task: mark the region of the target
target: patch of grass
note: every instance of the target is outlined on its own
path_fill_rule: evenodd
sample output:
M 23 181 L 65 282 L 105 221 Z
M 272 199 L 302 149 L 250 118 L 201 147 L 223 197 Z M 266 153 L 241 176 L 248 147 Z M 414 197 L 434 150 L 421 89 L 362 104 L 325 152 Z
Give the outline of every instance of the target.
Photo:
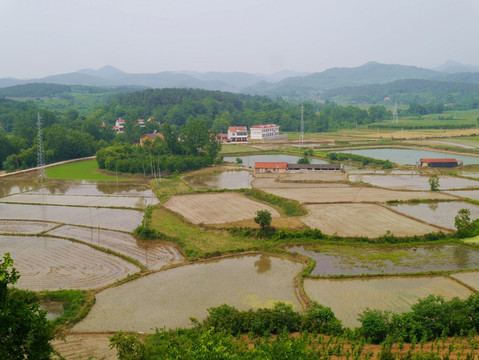
M 161 202 L 166 201 L 170 196 L 180 194 L 185 194 L 189 193 L 194 192 L 194 189 L 182 180 L 179 175 L 178 175 L 167 178 L 164 178 L 156 180 L 151 181 L 151 187 L 153 191 L 157 196 Z
M 96 160 L 86 160 L 77 162 L 60 165 L 52 167 L 46 169 L 46 174 L 48 178 L 53 179 L 62 179 L 81 180 L 104 181 L 113 181 L 117 180 L 122 181 L 130 181 L 131 179 L 123 177 L 119 177 L 107 175 L 100 173 Z
M 233 144 L 223 144 L 222 147 L 220 155 L 243 153 L 260 152 L 261 150 L 250 146 Z
M 40 293 L 40 299 L 44 301 L 50 301 L 61 302 L 63 305 L 63 312 L 61 316 L 53 320 L 52 323 L 56 326 L 65 325 L 69 327 L 83 319 L 87 314 L 95 301 L 94 296 L 83 290 L 59 290 L 55 291 L 47 291 Z
M 260 240 L 233 236 L 224 231 L 209 231 L 202 228 L 194 226 L 185 222 L 163 207 L 158 207 L 152 211 L 151 220 L 151 228 L 169 236 L 177 239 L 184 253 L 188 258 L 204 256 L 213 253 L 238 251 L 259 248 L 265 243 Z

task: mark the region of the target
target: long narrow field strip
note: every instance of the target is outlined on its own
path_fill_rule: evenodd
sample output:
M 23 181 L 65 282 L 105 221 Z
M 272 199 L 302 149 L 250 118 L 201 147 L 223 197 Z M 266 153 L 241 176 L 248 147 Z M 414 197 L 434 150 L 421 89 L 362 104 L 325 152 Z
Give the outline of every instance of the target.
M 109 183 L 87 184 L 79 184 L 61 181 L 53 181 L 45 184 L 44 187 L 26 192 L 27 194 L 40 195 L 72 195 L 95 196 L 105 196 L 126 197 L 130 196 L 137 197 L 150 197 L 155 198 L 156 196 L 148 186 L 144 184 L 130 183 Z
M 338 280 L 324 279 L 304 279 L 304 289 L 311 299 L 323 305 L 330 307 L 337 317 L 342 321 L 345 326 L 352 328 L 360 325 L 357 319 L 358 315 L 368 307 L 372 309 L 387 310 L 400 313 L 409 311 L 411 306 L 419 299 L 426 297 L 431 294 L 442 295 L 448 300 L 454 297 L 465 298 L 473 294 L 468 288 L 451 279 L 444 277 L 391 277 L 389 278 L 355 279 L 342 279 Z
M 96 303 L 86 318 L 74 327 L 73 331 L 133 331 L 152 332 L 156 328 L 164 327 L 168 328 L 187 327 L 192 326 L 189 317 L 194 317 L 201 321 L 206 317 L 208 308 L 218 306 L 225 303 L 243 310 L 252 308 L 271 307 L 276 300 L 292 304 L 297 311 L 301 311 L 301 306 L 296 297 L 293 287 L 293 278 L 303 268 L 300 263 L 265 255 L 257 255 L 224 259 L 212 262 L 183 266 L 152 274 L 100 292 L 96 297 Z
M 110 249 L 114 251 L 125 255 L 137 260 L 148 268 L 153 270 L 160 269 L 166 264 L 181 262 L 184 258 L 178 249 L 170 244 L 160 241 L 148 240 L 148 241 L 137 239 L 131 235 L 125 233 L 113 231 L 65 225 L 48 232 L 49 235 L 54 235 L 68 238 L 72 238 L 98 246 Z
M 343 183 L 336 183 L 326 182 L 322 183 L 310 182 L 293 182 L 277 181 L 277 179 L 270 177 L 256 177 L 252 183 L 253 187 L 266 191 L 269 191 L 266 189 L 298 189 L 321 188 L 335 188 L 350 187 L 350 185 Z
M 395 213 L 379 205 L 371 204 L 319 204 L 318 205 L 305 205 L 311 214 L 301 219 L 304 223 L 313 228 L 317 228 L 327 234 L 337 234 L 341 236 L 358 236 L 377 237 L 383 235 L 388 231 L 397 236 L 408 236 L 417 234 L 421 234 L 439 231 L 439 228 L 434 227 Z
M 62 289 L 89 289 L 103 287 L 140 270 L 136 266 L 115 256 L 101 252 L 85 245 L 66 240 L 44 237 L 0 236 L 0 253 L 9 252 L 14 261 L 14 265 L 21 275 L 15 287 L 37 291 L 45 289 L 51 290 Z
M 436 192 L 402 191 L 363 187 L 350 186 L 348 187 L 320 187 L 314 188 L 310 186 L 302 188 L 301 184 L 295 184 L 297 188 L 259 188 L 262 190 L 283 197 L 296 200 L 302 203 L 323 203 L 346 202 L 386 202 L 390 200 L 432 199 L 451 200 L 458 199 L 449 195 Z
M 58 205 L 81 206 L 104 207 L 138 208 L 143 209 L 147 206 L 158 204 L 157 198 L 147 197 L 140 197 L 96 196 L 87 196 L 49 195 L 17 194 L 1 198 L 0 202 L 35 204 Z
M 69 334 L 63 339 L 56 339 L 51 342 L 55 350 L 59 352 L 65 360 L 70 360 L 89 359 L 89 357 L 93 357 L 94 359 L 109 360 L 117 360 L 117 356 L 116 349 L 110 349 L 109 345 L 110 343 L 109 338 L 112 334 L 95 334 L 81 333 L 79 334 Z
M 87 160 L 64 164 L 47 168 L 46 171 L 47 177 L 51 179 L 86 180 L 102 181 L 113 181 L 118 180 L 125 181 L 131 181 L 131 178 L 122 177 L 118 177 L 114 175 L 106 175 L 99 172 L 99 168 L 96 160 Z
M 254 201 L 235 193 L 214 193 L 210 194 L 181 195 L 170 198 L 164 205 L 166 208 L 179 213 L 194 224 L 204 223 L 205 224 L 216 224 L 241 220 L 255 217 L 258 210 L 266 210 L 270 211 L 273 217 L 280 217 L 279 213 L 271 207 L 260 202 Z
M 393 189 L 418 190 L 430 190 L 429 176 L 411 175 L 364 175 L 350 175 L 349 180 L 353 182 L 359 182 L 361 181 L 376 186 Z M 479 181 L 472 180 L 449 176 L 439 176 L 439 189 L 441 190 L 469 188 L 479 188 Z
M 27 220 L 36 220 L 51 221 L 69 224 L 104 228 L 131 232 L 141 223 L 143 216 L 142 212 L 135 210 L 100 208 L 74 207 L 62 206 L 51 206 L 47 205 L 43 206 L 35 205 L 12 204 L 0 203 L 0 218 L 6 220 L 14 220 L 18 219 Z
M 11 220 L 0 220 L 0 233 L 25 234 L 35 234 L 49 230 L 57 225 L 56 223 L 39 221 L 33 221 Z

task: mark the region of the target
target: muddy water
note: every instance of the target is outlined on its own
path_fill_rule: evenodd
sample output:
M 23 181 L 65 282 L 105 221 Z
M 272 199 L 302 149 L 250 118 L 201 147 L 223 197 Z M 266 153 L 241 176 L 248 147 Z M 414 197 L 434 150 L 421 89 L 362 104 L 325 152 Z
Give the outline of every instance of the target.
M 296 164 L 300 157 L 290 155 L 274 154 L 272 155 L 252 155 L 248 156 L 228 157 L 224 157 L 223 160 L 229 162 L 235 163 L 237 158 L 240 158 L 243 162 L 243 166 L 250 167 L 254 167 L 255 162 L 286 162 Z M 311 159 L 311 163 L 316 164 L 328 164 L 328 162 L 323 160 Z
M 268 307 L 278 300 L 292 304 L 296 310 L 301 311 L 301 307 L 295 295 L 293 287 L 293 278 L 302 268 L 302 264 L 266 255 L 256 255 L 231 258 L 205 263 L 184 266 L 152 274 L 103 291 L 96 296 L 96 303 L 85 319 L 73 328 L 77 331 L 117 331 L 117 330 L 150 332 L 156 328 L 164 327 L 168 328 L 187 327 L 191 325 L 189 317 L 194 317 L 200 320 L 206 318 L 208 307 L 215 307 L 225 303 L 244 310 L 252 308 Z
M 458 160 L 462 160 L 465 165 L 474 164 L 479 164 L 479 157 L 463 155 L 451 154 L 443 152 L 433 151 L 428 151 L 407 149 L 378 148 L 380 149 L 366 149 L 354 150 L 338 151 L 338 153 L 347 153 L 365 156 L 383 160 L 390 160 L 391 162 L 403 165 L 415 165 L 422 158 L 455 158 Z
M 11 220 L 0 220 L 0 233 L 23 234 L 34 234 L 46 231 L 56 226 L 56 223 L 51 223 L 40 221 L 33 221 Z
M 42 237 L 12 236 L 0 236 L 0 253 L 9 252 L 21 277 L 15 286 L 21 289 L 26 289 L 38 291 L 45 289 L 51 290 L 62 289 L 89 289 L 102 287 L 113 283 L 117 280 L 124 278 L 128 275 L 139 271 L 138 267 L 118 257 L 96 250 L 89 246 L 61 239 Z
M 47 312 L 46 316 L 47 320 L 51 321 L 57 318 L 62 316 L 64 310 L 63 307 L 63 303 L 55 301 L 43 300 L 45 301 L 41 301 L 40 305 L 40 309 L 43 310 Z
M 158 203 L 157 198 L 149 197 L 117 196 L 97 196 L 89 195 L 85 196 L 77 195 L 46 195 L 26 193 L 28 194 L 16 194 L 0 198 L 0 202 L 25 203 L 35 204 L 58 205 L 84 206 L 101 207 L 124 207 L 144 209 L 146 207 Z
M 72 238 L 105 248 L 107 248 L 135 259 L 150 269 L 159 269 L 167 264 L 180 262 L 185 259 L 178 249 L 170 244 L 161 241 L 147 240 L 149 241 L 137 239 L 131 235 L 121 232 L 65 225 L 48 232 L 49 235 L 54 235 L 68 238 Z
M 355 182 L 359 182 L 361 181 L 376 186 L 393 189 L 418 190 L 430 190 L 429 176 L 411 175 L 350 175 L 348 180 Z M 469 188 L 479 188 L 479 181 L 472 180 L 448 176 L 439 176 L 439 190 Z
M 469 209 L 471 212 L 471 219 L 479 218 L 479 206 L 460 201 L 455 201 L 453 202 L 446 202 L 414 204 L 393 204 L 389 205 L 392 209 L 435 225 L 455 230 L 454 219 L 460 209 L 465 208 Z
M 23 174 L 25 175 L 12 176 L 4 177 L 0 178 L 0 197 L 32 190 L 37 188 L 39 186 L 35 180 L 35 176 L 31 174 Z
M 198 190 L 217 189 L 230 189 L 251 188 L 251 183 L 254 178 L 251 172 L 247 171 L 226 171 L 219 173 L 208 173 L 185 177 L 185 180 L 189 185 Z
M 286 250 L 300 253 L 316 260 L 316 265 L 311 274 L 324 276 L 339 275 L 379 274 L 412 273 L 431 271 L 441 271 L 479 268 L 479 250 L 468 246 L 442 244 L 438 245 L 400 247 L 388 246 L 338 246 L 332 247 L 326 246 L 309 249 L 302 247 L 290 247 Z
M 131 232 L 140 224 L 143 218 L 143 212 L 132 210 L 102 208 L 92 208 L 64 206 L 34 205 L 12 204 L 0 203 L 0 218 L 4 220 L 15 220 L 19 219 L 26 220 L 38 220 L 58 222 L 69 224 L 104 228 Z
M 468 288 L 451 279 L 437 276 L 439 277 L 387 277 L 367 279 L 343 279 L 339 280 L 325 279 L 304 279 L 304 286 L 306 293 L 315 301 L 323 305 L 331 307 L 336 316 L 342 321 L 345 326 L 352 328 L 360 325 L 356 317 L 368 307 L 373 309 L 393 311 L 397 313 L 409 311 L 412 305 L 422 298 L 426 297 L 431 294 L 442 295 L 448 300 L 454 297 L 465 298 L 473 294 Z
M 48 181 L 40 188 L 29 192 L 29 194 L 69 195 L 103 196 L 106 195 L 144 197 L 155 197 L 154 193 L 148 187 L 146 184 L 117 183 L 99 183 L 95 184 L 89 183 L 76 183 L 65 181 Z

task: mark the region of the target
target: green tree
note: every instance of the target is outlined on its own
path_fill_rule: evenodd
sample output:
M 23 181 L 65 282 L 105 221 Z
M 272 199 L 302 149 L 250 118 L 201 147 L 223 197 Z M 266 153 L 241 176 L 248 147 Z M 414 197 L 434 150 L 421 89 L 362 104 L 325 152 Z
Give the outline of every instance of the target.
M 13 261 L 7 252 L 0 263 L 0 359 L 5 360 L 18 360 L 33 359 L 44 360 L 49 359 L 53 351 L 50 341 L 53 337 L 52 327 L 46 319 L 46 312 L 39 309 L 39 303 L 30 303 L 18 292 L 12 292 L 9 287 L 17 282 L 20 276 L 13 266 Z
M 428 182 L 430 186 L 430 190 L 433 191 L 437 191 L 439 188 L 439 177 L 436 175 L 434 175 L 429 178 Z
M 471 222 L 470 218 L 470 214 L 471 214 L 470 210 L 466 208 L 463 208 L 458 211 L 458 213 L 455 218 L 455 226 L 459 235 L 463 235 L 465 233 Z
M 309 157 L 305 156 L 306 157 L 303 157 L 299 159 L 298 158 L 297 164 L 310 164 L 311 161 L 310 161 Z
M 255 223 L 259 224 L 263 230 L 271 225 L 272 217 L 271 212 L 267 210 L 258 210 L 256 213 L 257 216 L 254 219 Z

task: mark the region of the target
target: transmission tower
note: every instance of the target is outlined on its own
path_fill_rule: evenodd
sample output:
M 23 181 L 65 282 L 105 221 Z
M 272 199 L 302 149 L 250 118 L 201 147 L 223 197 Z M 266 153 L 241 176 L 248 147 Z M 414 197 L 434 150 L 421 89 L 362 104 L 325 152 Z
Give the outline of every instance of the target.
M 393 124 L 397 124 L 398 122 L 397 104 L 397 103 L 396 101 L 393 109 L 393 118 L 392 122 Z
M 303 145 L 304 137 L 304 106 L 302 103 L 301 108 L 301 114 L 300 131 L 300 144 Z
M 38 112 L 37 119 L 37 164 L 38 178 L 42 181 L 46 179 L 45 166 L 45 160 L 43 148 L 43 144 L 41 128 L 42 128 L 41 117 L 39 113 Z

